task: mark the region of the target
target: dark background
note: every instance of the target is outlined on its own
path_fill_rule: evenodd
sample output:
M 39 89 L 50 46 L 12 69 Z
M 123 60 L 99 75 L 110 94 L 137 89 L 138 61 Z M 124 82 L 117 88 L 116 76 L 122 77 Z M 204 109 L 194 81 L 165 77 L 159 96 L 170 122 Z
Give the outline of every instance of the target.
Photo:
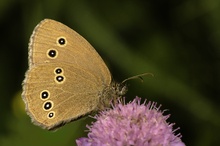
M 219 134 L 220 126 L 220 110 L 219 106 L 220 100 L 220 40 L 220 0 L 214 0 L 209 1 L 199 0 L 153 0 L 149 1 L 137 0 L 121 0 L 123 1 L 109 0 L 104 1 L 96 0 L 82 0 L 78 1 L 72 0 L 0 0 L 0 65 L 1 69 L 0 88 L 1 92 L 0 103 L 0 146 L 37 146 L 60 145 L 64 146 L 75 145 L 75 139 L 85 135 L 85 125 L 90 123 L 90 118 L 85 118 L 67 125 L 55 132 L 49 132 L 33 125 L 24 110 L 24 105 L 20 95 L 22 90 L 21 85 L 26 69 L 28 68 L 27 61 L 28 46 L 29 38 L 35 26 L 44 18 L 50 18 L 61 22 L 74 29 L 88 40 L 96 49 L 105 61 L 112 73 L 115 80 L 121 81 L 128 77 L 145 72 L 153 73 L 154 77 L 146 76 L 143 83 L 138 80 L 128 81 L 129 87 L 129 91 L 127 95 L 127 101 L 131 100 L 137 96 L 162 104 L 162 109 L 170 109 L 165 114 L 172 114 L 168 121 L 176 124 L 174 128 L 181 127 L 178 131 L 183 135 L 182 139 L 187 145 L 194 146 L 217 146 L 220 142 L 220 138 Z

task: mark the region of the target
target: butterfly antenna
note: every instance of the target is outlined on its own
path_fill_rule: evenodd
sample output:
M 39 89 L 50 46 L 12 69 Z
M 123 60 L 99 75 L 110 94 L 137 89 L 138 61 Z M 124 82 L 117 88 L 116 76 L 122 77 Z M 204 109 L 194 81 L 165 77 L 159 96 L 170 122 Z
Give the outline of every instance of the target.
M 141 77 L 145 76 L 150 75 L 153 77 L 154 77 L 154 74 L 150 73 L 145 73 L 137 75 L 136 75 L 128 78 L 122 81 L 122 84 L 129 80 L 133 79 L 137 79 L 137 78 L 141 80 L 141 82 L 143 82 L 143 78 Z

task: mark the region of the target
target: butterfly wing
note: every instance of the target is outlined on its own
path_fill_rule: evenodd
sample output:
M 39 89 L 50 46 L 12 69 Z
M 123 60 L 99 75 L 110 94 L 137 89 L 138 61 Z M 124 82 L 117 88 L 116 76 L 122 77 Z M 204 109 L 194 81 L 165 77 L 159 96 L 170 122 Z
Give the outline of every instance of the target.
M 103 89 L 111 84 L 111 76 L 109 71 L 102 59 L 95 50 L 84 38 L 68 27 L 60 23 L 53 20 L 45 19 L 35 29 L 31 37 L 31 40 L 29 46 L 29 69 L 26 74 L 26 77 L 23 83 L 23 91 L 22 96 L 26 104 L 26 109 L 31 118 L 34 123 L 48 129 L 54 129 L 59 126 L 68 122 L 76 119 L 94 110 L 99 102 L 100 95 Z
M 29 63 L 30 69 L 34 65 L 45 63 L 51 63 L 56 62 L 69 63 L 74 66 L 78 66 L 83 69 L 94 74 L 99 78 L 101 78 L 104 82 L 108 82 L 112 79 L 109 71 L 107 67 L 102 59 L 96 51 L 89 43 L 89 42 L 76 32 L 65 25 L 59 22 L 50 19 L 46 19 L 41 22 L 38 25 L 35 29 L 31 37 L 29 47 Z M 49 54 L 51 50 L 56 50 L 56 56 L 51 58 Z M 60 37 L 65 39 L 65 44 L 60 46 L 59 42 Z

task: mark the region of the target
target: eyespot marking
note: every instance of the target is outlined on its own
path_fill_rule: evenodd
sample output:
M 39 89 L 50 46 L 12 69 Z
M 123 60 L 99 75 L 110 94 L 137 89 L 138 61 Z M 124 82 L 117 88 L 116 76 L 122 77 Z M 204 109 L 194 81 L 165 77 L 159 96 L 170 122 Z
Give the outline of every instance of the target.
M 45 102 L 44 101 L 43 108 L 46 112 L 47 111 L 52 109 L 53 107 L 53 102 L 49 100 Z
M 61 67 L 57 67 L 56 69 L 55 67 L 54 73 L 57 74 L 63 74 L 63 69 Z
M 67 39 L 63 36 L 59 37 L 57 39 L 57 45 L 61 47 L 63 47 L 67 45 Z
M 58 54 L 58 51 L 55 49 L 49 49 L 47 52 L 47 57 L 51 59 L 53 59 L 57 58 Z
M 52 119 L 55 117 L 55 112 L 54 111 L 50 111 L 47 116 L 47 118 Z
M 61 84 L 65 82 L 65 76 L 63 75 L 59 75 L 54 77 L 56 78 L 54 79 L 56 83 Z
M 49 98 L 50 96 L 50 92 L 47 90 L 43 90 L 40 94 L 40 98 L 43 100 L 45 100 Z

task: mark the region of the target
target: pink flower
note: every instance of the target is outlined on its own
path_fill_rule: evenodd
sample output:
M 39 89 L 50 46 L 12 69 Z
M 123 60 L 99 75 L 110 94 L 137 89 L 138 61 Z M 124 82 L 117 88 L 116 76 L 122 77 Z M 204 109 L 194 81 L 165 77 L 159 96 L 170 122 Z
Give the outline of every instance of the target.
M 94 117 L 97 121 L 93 123 L 88 128 L 90 132 L 88 134 L 88 138 L 81 138 L 76 140 L 77 146 L 186 146 L 181 140 L 181 134 L 174 135 L 174 131 L 172 128 L 174 124 L 170 124 L 166 122 L 170 115 L 163 116 L 163 112 L 158 109 L 161 107 L 156 107 L 156 103 L 154 101 L 153 103 L 149 102 L 146 105 L 146 99 L 142 105 L 141 102 L 141 98 L 136 97 L 133 101 L 127 104 L 124 104 L 124 100 L 122 101 L 119 100 L 118 104 L 112 105 L 114 109 L 110 109 L 102 112 Z

